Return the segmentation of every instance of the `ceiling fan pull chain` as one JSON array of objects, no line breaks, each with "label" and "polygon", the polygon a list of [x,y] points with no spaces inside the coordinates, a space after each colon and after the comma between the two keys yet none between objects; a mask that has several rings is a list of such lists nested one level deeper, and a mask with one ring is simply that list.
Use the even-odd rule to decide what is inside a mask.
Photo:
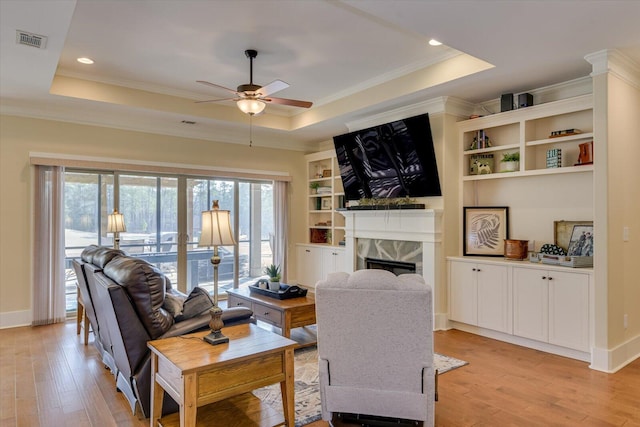
[{"label": "ceiling fan pull chain", "polygon": [[249,115],[250,125],[250,147],[252,147],[252,116],[254,115]]}]

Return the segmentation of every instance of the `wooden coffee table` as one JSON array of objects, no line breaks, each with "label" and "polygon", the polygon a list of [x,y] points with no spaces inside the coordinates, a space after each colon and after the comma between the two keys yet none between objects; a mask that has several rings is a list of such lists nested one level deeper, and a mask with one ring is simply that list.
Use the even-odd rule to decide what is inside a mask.
[{"label": "wooden coffee table", "polygon": [[[210,332],[208,331],[147,342],[151,352],[151,410],[150,425],[166,427],[172,426],[189,427],[201,425],[223,427],[236,424],[242,419],[242,425],[263,427],[279,425],[294,426],[294,350],[296,342],[252,324],[244,324],[221,329],[230,340],[227,344],[211,345],[201,339]],[[284,417],[249,392],[274,383],[280,383],[282,396]],[[161,418],[163,397],[166,391],[180,406],[179,414],[171,414]]]},{"label": "wooden coffee table", "polygon": [[280,329],[283,336],[292,339],[298,343],[298,348],[317,344],[317,335],[314,329],[306,327],[316,323],[315,300],[313,294],[309,293],[304,297],[299,297],[282,300],[250,292],[249,288],[227,289],[228,299],[228,307],[244,306],[252,310],[256,319],[270,324]]}]

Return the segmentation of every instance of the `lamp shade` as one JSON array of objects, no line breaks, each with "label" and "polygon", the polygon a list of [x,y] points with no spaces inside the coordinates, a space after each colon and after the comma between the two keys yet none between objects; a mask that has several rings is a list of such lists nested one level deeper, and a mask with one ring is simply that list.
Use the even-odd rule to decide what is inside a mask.
[{"label": "lamp shade", "polygon": [[107,232],[112,233],[126,232],[126,228],[124,220],[124,215],[118,212],[115,208],[113,213],[108,215],[108,219]]},{"label": "lamp shade", "polygon": [[246,98],[245,99],[241,99],[237,101],[237,105],[240,110],[245,113],[251,115],[255,115],[260,113],[266,108],[266,104],[263,100]]},{"label": "lamp shade", "polygon": [[200,247],[235,245],[236,243],[233,235],[230,218],[230,211],[226,210],[220,210],[218,207],[218,201],[213,201],[213,206],[211,210],[202,212],[202,228],[198,245]]}]

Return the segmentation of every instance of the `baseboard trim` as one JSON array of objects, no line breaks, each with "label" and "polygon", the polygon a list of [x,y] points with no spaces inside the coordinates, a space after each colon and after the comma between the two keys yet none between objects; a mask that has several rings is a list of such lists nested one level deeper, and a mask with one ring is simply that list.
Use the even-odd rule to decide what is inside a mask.
[{"label": "baseboard trim", "polygon": [[434,331],[441,330],[445,330],[449,329],[448,313],[435,313],[434,316],[434,326],[433,324]]},{"label": "baseboard trim", "polygon": [[16,327],[27,326],[31,325],[32,321],[32,315],[31,310],[25,310],[23,311],[6,312],[0,313],[0,329],[3,329]]},{"label": "baseboard trim", "polygon": [[513,335],[461,323],[450,321],[451,328],[502,341],[512,344],[517,345],[578,360],[586,362],[591,362],[591,353],[563,347]]},{"label": "baseboard trim", "polygon": [[594,347],[592,350],[592,358],[590,368],[596,370],[608,373],[615,373],[627,365],[640,357],[640,334],[611,349],[606,349]]}]

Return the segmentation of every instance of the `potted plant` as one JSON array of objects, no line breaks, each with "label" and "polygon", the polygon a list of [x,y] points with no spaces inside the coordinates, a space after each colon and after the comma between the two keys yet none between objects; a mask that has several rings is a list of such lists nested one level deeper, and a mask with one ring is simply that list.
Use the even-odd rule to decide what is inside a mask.
[{"label": "potted plant", "polygon": [[510,172],[519,171],[519,152],[514,152],[512,153],[504,153],[501,162],[503,164],[502,171],[505,172]]},{"label": "potted plant", "polygon": [[280,288],[280,280],[281,276],[280,271],[280,266],[278,265],[272,264],[264,268],[264,272],[269,278],[269,289],[273,291],[278,291]]},{"label": "potted plant", "polygon": [[320,187],[320,183],[316,181],[312,182],[310,182],[309,186],[311,190],[311,194],[315,194],[317,193],[317,189]]}]

